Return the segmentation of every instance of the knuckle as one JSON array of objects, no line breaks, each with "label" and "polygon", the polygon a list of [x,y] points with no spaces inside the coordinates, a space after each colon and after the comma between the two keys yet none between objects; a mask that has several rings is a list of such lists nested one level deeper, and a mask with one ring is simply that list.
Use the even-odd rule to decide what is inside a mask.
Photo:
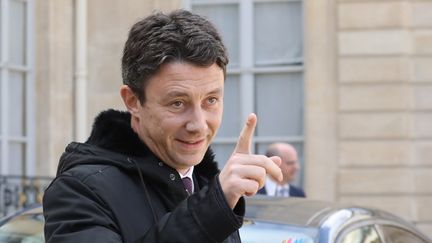
[{"label": "knuckle", "polygon": [[266,156],[264,155],[256,155],[259,156],[257,158],[261,161],[266,162],[270,159]]},{"label": "knuckle", "polygon": [[259,171],[259,175],[261,178],[265,178],[266,176],[266,170],[265,169],[261,167]]},{"label": "knuckle", "polygon": [[232,174],[236,175],[240,174],[241,170],[242,170],[240,165],[238,164],[231,164],[229,170],[231,175]]}]

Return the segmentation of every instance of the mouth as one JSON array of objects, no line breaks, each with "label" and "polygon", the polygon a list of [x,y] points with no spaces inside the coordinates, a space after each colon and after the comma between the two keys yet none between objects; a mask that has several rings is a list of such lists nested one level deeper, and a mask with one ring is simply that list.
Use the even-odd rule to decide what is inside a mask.
[{"label": "mouth", "polygon": [[205,143],[205,139],[191,140],[186,140],[176,139],[176,141],[180,143],[182,147],[186,148],[187,149],[195,149],[200,147]]}]

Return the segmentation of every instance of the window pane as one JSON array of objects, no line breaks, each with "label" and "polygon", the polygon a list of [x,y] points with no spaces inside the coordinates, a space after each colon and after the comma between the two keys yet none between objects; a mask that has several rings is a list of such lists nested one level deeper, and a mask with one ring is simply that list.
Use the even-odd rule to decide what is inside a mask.
[{"label": "window pane", "polygon": [[9,174],[14,175],[19,175],[24,174],[25,154],[25,144],[21,143],[10,142],[9,147]]},{"label": "window pane", "polygon": [[229,159],[233,152],[235,147],[235,144],[217,144],[215,143],[211,145],[211,147],[213,151],[216,155],[215,159],[218,163],[218,167],[221,168],[225,165],[227,160]]},{"label": "window pane", "polygon": [[10,53],[9,51],[10,60],[12,64],[18,64],[25,65],[25,37],[26,27],[25,25],[26,21],[26,14],[25,9],[26,7],[25,2],[19,1],[10,1],[10,17],[9,24],[10,22],[9,31],[9,43],[10,49],[9,47]]},{"label": "window pane", "polygon": [[421,239],[421,238],[406,230],[397,227],[391,226],[383,225],[379,227],[382,229],[383,233],[385,236],[386,242],[391,243],[403,243],[407,242],[414,243],[427,243],[426,241]]},{"label": "window pane", "polygon": [[220,137],[228,137],[237,136],[240,132],[240,98],[239,77],[236,75],[228,75],[224,85],[225,86],[224,91],[224,107],[222,123],[217,136]]},{"label": "window pane", "polygon": [[259,66],[274,65],[279,65],[302,62],[302,14],[301,1],[297,2],[260,3],[255,3],[254,16],[254,40],[255,64]]},{"label": "window pane", "polygon": [[230,61],[230,66],[234,67],[239,65],[239,13],[237,4],[226,4],[222,5],[196,5],[192,7],[194,12],[207,17],[216,25],[228,50]]},{"label": "window pane", "polygon": [[[3,89],[2,85],[3,87],[2,81],[1,68],[0,71],[0,137],[3,133],[2,128],[2,118],[4,114],[2,114],[6,112],[4,110],[3,112],[2,105],[3,93]],[[1,138],[0,140],[1,142]]]},{"label": "window pane", "polygon": [[368,225],[354,230],[348,233],[344,238],[342,242],[343,243],[380,243],[382,242],[377,233],[375,229],[372,225]]},{"label": "window pane", "polygon": [[[2,27],[2,7],[0,2],[0,37],[4,35]],[[0,48],[0,58],[2,57],[2,52],[3,52],[2,48]],[[0,39],[0,47],[2,46],[2,41],[3,41],[1,37]],[[4,60],[0,60],[1,63]]]},{"label": "window pane", "polygon": [[12,136],[25,136],[25,129],[24,131],[25,124],[25,118],[24,114],[25,110],[25,75],[22,73],[10,72],[9,77],[9,90],[8,94],[9,98],[9,110],[8,114],[9,120],[9,134]]},{"label": "window pane", "polygon": [[262,74],[256,75],[256,86],[255,90],[256,94],[256,110],[259,120],[256,131],[258,136],[303,136],[303,86],[301,73],[288,73],[286,74]]}]

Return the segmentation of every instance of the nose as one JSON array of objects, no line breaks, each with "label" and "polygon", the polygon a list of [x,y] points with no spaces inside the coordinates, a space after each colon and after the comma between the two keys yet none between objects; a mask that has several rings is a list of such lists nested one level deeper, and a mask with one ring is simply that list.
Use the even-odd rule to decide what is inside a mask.
[{"label": "nose", "polygon": [[199,106],[200,107],[195,107],[191,110],[188,121],[186,124],[186,129],[188,132],[195,133],[201,133],[203,132],[208,128],[207,123],[206,114],[204,110]]}]

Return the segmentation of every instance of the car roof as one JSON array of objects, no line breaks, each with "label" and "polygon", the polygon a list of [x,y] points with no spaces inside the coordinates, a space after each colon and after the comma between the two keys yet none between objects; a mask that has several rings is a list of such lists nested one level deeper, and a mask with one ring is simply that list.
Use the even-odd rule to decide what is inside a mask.
[{"label": "car roof", "polygon": [[246,217],[252,219],[256,219],[278,223],[290,224],[304,226],[318,227],[321,220],[339,208],[340,207],[335,208],[335,204],[328,202],[311,200],[300,198],[283,198],[263,196],[256,196],[251,198],[247,198],[246,205]]},{"label": "car roof", "polygon": [[351,204],[346,204],[291,197],[287,198],[281,198],[257,195],[246,199],[246,212],[245,217],[250,220],[262,221],[285,224],[322,229],[324,228],[335,233],[339,230],[353,224],[380,224],[391,225],[409,230],[425,237],[422,233],[417,230],[412,224],[401,218],[385,211],[373,208],[359,206]]}]

